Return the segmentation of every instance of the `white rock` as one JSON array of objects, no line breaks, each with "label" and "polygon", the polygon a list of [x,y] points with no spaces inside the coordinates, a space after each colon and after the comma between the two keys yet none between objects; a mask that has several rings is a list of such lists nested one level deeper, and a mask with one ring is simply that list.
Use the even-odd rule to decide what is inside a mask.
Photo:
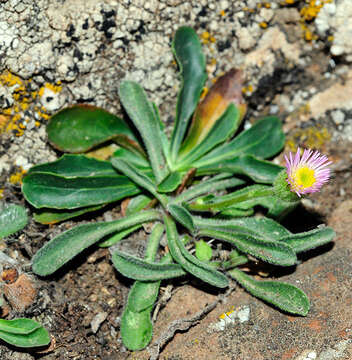
[{"label": "white rock", "polygon": [[320,35],[324,35],[329,31],[333,36],[333,43],[330,50],[332,55],[337,56],[346,55],[346,61],[352,61],[352,44],[351,40],[352,34],[352,2],[349,0],[342,0],[336,3],[328,3],[323,6],[315,20],[315,25],[317,30]]},{"label": "white rock", "polygon": [[247,27],[241,27],[237,32],[236,34],[238,38],[238,43],[240,48],[245,51],[250,49],[255,46],[256,42],[256,40],[252,35]]},{"label": "white rock", "polygon": [[100,326],[106,319],[108,315],[108,313],[106,312],[100,312],[94,317],[90,324],[91,326],[92,331],[94,334],[99,330]]},{"label": "white rock", "polygon": [[51,112],[55,111],[59,109],[63,106],[65,100],[61,94],[53,91],[49,88],[45,88],[42,96],[40,100],[42,104],[47,110]]},{"label": "white rock", "polygon": [[248,321],[250,317],[250,307],[248,306],[244,306],[237,312],[237,316],[241,324],[242,323]]},{"label": "white rock", "polygon": [[27,159],[21,155],[18,155],[15,160],[15,162],[14,162],[16,166],[19,166],[23,168],[28,164],[28,159]]},{"label": "white rock", "polygon": [[340,110],[336,110],[331,113],[331,115],[333,120],[336,125],[339,125],[343,123],[345,118],[345,114]]}]

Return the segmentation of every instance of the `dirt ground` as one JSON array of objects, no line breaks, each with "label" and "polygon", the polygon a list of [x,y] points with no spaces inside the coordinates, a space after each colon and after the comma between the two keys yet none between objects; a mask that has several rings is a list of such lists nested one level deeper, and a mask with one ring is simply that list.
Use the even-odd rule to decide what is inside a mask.
[{"label": "dirt ground", "polygon": [[[333,57],[329,52],[329,38],[307,39],[307,28],[314,34],[314,23],[304,23],[303,31],[299,17],[292,16],[291,21],[277,16],[273,19],[263,31],[274,31],[268,45],[263,41],[251,50],[241,50],[246,54],[254,55],[242,66],[251,65],[271,54],[275,55],[271,70],[259,72],[252,89],[248,87],[245,94],[248,105],[247,122],[272,112],[282,118],[287,139],[285,150],[291,150],[297,146],[317,148],[333,161],[333,178],[320,192],[308,198],[283,222],[292,232],[307,231],[321,224],[331,226],[338,233],[333,243],[301,255],[299,266],[286,269],[266,268],[267,276],[297,285],[309,296],[311,309],[307,317],[290,316],[251,296],[233,282],[231,290],[220,293],[192,279],[185,280],[162,286],[160,308],[154,326],[154,336],[150,346],[142,352],[130,352],[123,347],[119,334],[119,322],[132,282],[114,271],[108,250],[93,247],[76,258],[52,277],[38,278],[31,272],[30,259],[48,239],[75,225],[93,220],[115,219],[121,216],[119,204],[109,207],[106,212],[100,212],[58,225],[48,226],[37,224],[32,219],[24,230],[0,243],[0,249],[15,261],[13,267],[26,276],[24,286],[31,289],[34,301],[26,308],[19,299],[8,298],[0,313],[3,318],[24,317],[36,318],[48,329],[53,339],[51,348],[42,352],[24,352],[0,342],[0,358],[4,360],[59,359],[143,360],[151,358],[156,352],[158,342],[168,335],[175,333],[160,349],[161,360],[277,360],[329,360],[333,359],[352,360],[352,126],[348,125],[351,120],[352,106],[349,102],[352,92],[350,64],[343,56]],[[19,168],[12,164],[2,174],[2,202],[24,204],[30,215],[32,210],[21,196],[20,182],[8,180]],[[140,230],[124,241],[136,255],[143,251],[146,234]],[[2,154],[18,140],[14,131],[2,134]],[[227,52],[221,60],[222,49],[227,47],[225,38],[217,49],[218,62],[230,62]],[[161,93],[165,101],[160,109],[174,108],[176,99]],[[196,19],[193,24],[200,35],[208,24]],[[282,33],[288,49],[274,47]],[[302,6],[298,2],[288,8],[298,13]],[[297,50],[299,55],[295,62],[287,54]],[[336,110],[343,113],[343,122],[339,122]],[[222,328],[220,324],[225,317],[229,319]],[[49,145],[45,145],[51,155],[55,154]],[[281,154],[274,161],[283,163]],[[247,75],[256,75],[252,67]],[[301,66],[299,60],[304,58],[306,63]],[[211,304],[209,312],[201,313]],[[154,97],[159,93],[151,91]]]}]

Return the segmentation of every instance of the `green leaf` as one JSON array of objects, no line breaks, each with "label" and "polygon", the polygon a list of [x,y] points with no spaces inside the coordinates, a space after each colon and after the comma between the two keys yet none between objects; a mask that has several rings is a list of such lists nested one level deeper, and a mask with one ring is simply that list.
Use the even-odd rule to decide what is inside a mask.
[{"label": "green leaf", "polygon": [[92,148],[109,140],[121,138],[122,143],[127,143],[138,151],[143,152],[133,133],[124,120],[102,109],[89,105],[74,105],[74,106],[64,109],[52,116],[47,126],[48,140],[54,147],[62,151],[74,153],[85,152]]},{"label": "green leaf", "polygon": [[0,207],[0,239],[4,237],[8,236],[22,229],[27,225],[28,221],[28,217],[25,208],[21,206],[13,204],[11,204],[1,209]]},{"label": "green leaf", "polygon": [[184,191],[173,200],[174,203],[183,203],[188,201],[200,195],[210,192],[217,191],[238,186],[245,183],[243,180],[233,177],[228,179],[217,178],[220,180],[214,180],[214,178],[208,179],[210,180],[203,181],[198,184],[194,185],[190,188]]},{"label": "green leaf", "polygon": [[240,113],[238,109],[232,103],[229,106],[217,121],[216,121],[207,135],[199,144],[192,148],[186,151],[182,152],[182,148],[179,157],[181,159],[176,161],[181,163],[181,167],[184,167],[184,164],[189,164],[187,165],[192,166],[193,162],[195,161],[211,150],[216,146],[222,143],[232,136],[236,128],[237,129],[240,122]]},{"label": "green leaf", "polygon": [[195,227],[193,221],[192,216],[188,211],[188,210],[181,206],[176,204],[169,204],[167,208],[169,212],[173,217],[176,220],[185,227],[192,232],[196,231],[195,230]]},{"label": "green leaf", "polygon": [[236,247],[240,251],[272,264],[284,266],[291,266],[296,264],[297,259],[294,250],[288,245],[282,242],[261,238],[259,235],[254,233],[250,234],[249,232],[245,233],[226,231],[222,231],[210,229],[202,229],[198,232],[200,236],[205,236],[228,242]]},{"label": "green leaf", "polygon": [[[160,284],[160,281],[146,282],[136,281],[131,289],[128,297],[127,306],[131,311],[136,312],[140,312],[152,307],[154,304],[158,296]],[[172,256],[168,253],[161,258],[160,264],[172,264]]]},{"label": "green leaf", "polygon": [[28,334],[16,334],[3,331],[0,331],[0,339],[1,339],[9,344],[19,347],[25,348],[38,347],[48,345],[50,342],[50,337],[46,329],[41,327]]},{"label": "green leaf", "polygon": [[217,217],[226,219],[227,218],[232,218],[245,217],[250,216],[254,214],[254,209],[242,209],[234,207],[230,207],[220,212],[217,216]]},{"label": "green leaf", "polygon": [[[197,168],[197,175],[205,175],[222,172],[230,173],[238,175],[243,175],[247,176],[254,181],[258,183],[272,184],[280,172],[284,168],[280,166],[268,161],[260,160],[251,155],[243,155],[241,156],[237,156],[230,160],[226,160]],[[197,164],[192,165],[197,167]]]},{"label": "green leaf", "polygon": [[258,281],[253,279],[238,269],[233,269],[228,273],[237,281],[251,294],[279,308],[284,311],[295,314],[306,316],[310,307],[309,301],[305,293],[301,290],[290,284],[276,281]]},{"label": "green leaf", "polygon": [[142,194],[132,198],[129,202],[126,209],[126,215],[128,215],[136,213],[144,209],[152,200],[152,198]]},{"label": "green leaf", "polygon": [[162,122],[160,118],[159,111],[155,103],[152,103],[154,111],[155,116],[159,123],[160,127],[160,132],[159,130],[162,147],[163,153],[168,165],[170,165],[170,142],[167,135],[166,134],[165,130],[165,126],[163,122]]},{"label": "green leaf", "polygon": [[122,316],[121,321],[121,336],[123,340],[123,344],[131,351],[140,350],[146,347],[149,343],[151,341],[153,329],[152,324],[150,317],[151,311],[151,307],[141,312],[134,312],[127,308],[126,308]]},{"label": "green leaf", "polygon": [[156,116],[153,106],[148,100],[144,91],[140,86],[140,85],[131,81],[123,81],[120,85],[119,94],[122,105],[138,130],[142,138],[147,151],[149,160],[151,164],[155,177],[158,183],[165,178],[168,171],[165,161],[162,148],[162,141],[160,135],[160,127],[159,120]]},{"label": "green leaf", "polygon": [[267,158],[272,156],[281,150],[284,144],[284,136],[280,120],[275,117],[266,117],[256,122],[250,129],[243,132],[228,143],[221,145],[217,147],[192,165],[198,168],[208,165],[217,164],[226,160],[230,160],[240,155],[252,155],[261,158]]},{"label": "green leaf", "polygon": [[148,191],[155,197],[165,206],[167,202],[167,198],[164,194],[159,194],[156,190],[156,186],[149,177],[139,171],[140,170],[131,164],[121,159],[112,158],[111,161],[113,166],[123,173],[135,183]]},{"label": "green leaf", "polygon": [[[126,211],[126,216],[134,214],[140,211],[146,207],[152,200],[152,199],[144,195],[139,195],[132,198],[129,202]],[[98,247],[109,247],[117,243],[124,238],[138,229],[142,227],[142,224],[138,224],[127,229],[119,232],[115,234],[111,237],[107,239],[100,242]]]},{"label": "green leaf", "polygon": [[19,319],[10,320],[0,319],[0,331],[6,332],[14,334],[28,334],[36,330],[41,327],[41,325],[35,321],[30,319],[24,318],[17,318]]},{"label": "green leaf", "polygon": [[171,140],[171,157],[173,162],[176,163],[178,151],[187,129],[189,121],[198,103],[205,81],[207,77],[205,68],[206,66],[205,58],[202,52],[201,45],[195,32],[192,28],[183,26],[179,28],[176,33],[172,45],[173,51],[181,72],[182,83],[177,103],[175,124]]},{"label": "green leaf", "polygon": [[249,199],[245,201],[238,203],[233,207],[230,207],[221,212],[221,214],[226,214],[226,213],[236,209],[244,211],[251,209],[258,205],[268,209],[267,217],[268,216],[278,219],[281,219],[294,209],[300,202],[291,202],[283,200],[274,195],[272,196],[266,196]]},{"label": "green leaf", "polygon": [[222,231],[228,231],[233,233],[252,234],[256,234],[261,236],[259,237],[269,240],[273,240],[282,241],[282,239],[288,237],[293,234],[280,224],[273,220],[268,218],[262,217],[250,217],[237,219],[225,220],[212,219],[197,217],[193,217],[194,221],[197,227],[201,229],[212,229]]},{"label": "green leaf", "polygon": [[22,190],[24,196],[29,203],[37,208],[72,209],[103,204],[116,201],[139,193],[141,191],[126,177],[121,175],[109,176],[97,176],[68,178],[48,173],[37,173],[35,172],[25,177],[23,181]]},{"label": "green leaf", "polygon": [[209,211],[216,212],[224,210],[230,207],[236,207],[243,202],[257,198],[266,197],[264,196],[272,195],[273,191],[272,187],[267,186],[263,185],[253,185],[247,187],[225,195],[221,196],[207,196],[199,198],[195,200],[191,203],[187,205],[187,208],[194,211]]},{"label": "green leaf", "polygon": [[[179,157],[194,158],[199,157],[204,154],[216,145],[231,137],[238,128],[245,113],[246,109],[242,96],[243,80],[241,70],[232,69],[224,75],[219,77],[215,83],[210,89],[203,101],[200,102],[195,112],[187,135],[179,153]],[[210,143],[208,137],[214,138]],[[232,107],[236,111],[228,111]],[[228,116],[224,116],[226,111]],[[205,147],[205,143],[209,144]]]},{"label": "green leaf", "polygon": [[127,306],[128,309],[133,312],[141,312],[149,308],[153,307],[154,304],[158,297],[160,284],[160,281],[154,281],[148,282],[136,281],[131,288],[128,299]]},{"label": "green leaf", "polygon": [[174,191],[180,185],[182,181],[182,177],[181,173],[177,172],[172,172],[157,186],[157,190],[158,192],[167,193]]},{"label": "green leaf", "polygon": [[207,262],[211,260],[212,256],[212,249],[210,245],[203,240],[200,240],[195,243],[196,256],[200,261]]},{"label": "green leaf", "polygon": [[177,232],[176,225],[172,219],[172,218],[168,216],[164,216],[164,223],[165,223],[169,249],[172,256],[175,261],[183,267],[186,271],[190,273],[194,276],[209,284],[220,288],[224,288],[228,286],[228,280],[225,275],[215,270],[210,266],[203,262],[202,262],[188,252],[181,241]]},{"label": "green leaf", "polygon": [[180,265],[176,264],[163,264],[150,262],[122,252],[115,250],[112,255],[112,260],[115,268],[125,276],[132,279],[140,281],[157,281],[161,280],[174,278],[182,276],[186,274]]},{"label": "green leaf", "polygon": [[123,230],[117,233],[111,237],[107,239],[102,241],[99,243],[99,247],[105,248],[103,247],[109,247],[116,244],[117,243],[128,236],[128,235],[132,233],[138,229],[142,227],[142,225],[136,225],[124,230]]},{"label": "green leaf", "polygon": [[43,172],[66,177],[79,177],[102,176],[112,176],[117,175],[116,170],[114,169],[109,161],[103,161],[88,157],[84,155],[69,154],[65,154],[61,157],[55,161],[34,166],[29,170],[28,174],[36,173],[38,172],[43,173]]},{"label": "green leaf", "polygon": [[126,149],[120,148],[115,151],[112,157],[112,158],[121,159],[126,161],[141,169],[147,168],[147,169],[151,167],[148,161],[144,158],[140,156],[139,156],[132,152]]},{"label": "green leaf", "polygon": [[[131,290],[128,297],[127,305],[122,316],[121,331],[123,341],[126,346],[132,349],[143,348],[148,344],[151,338],[152,326],[150,318],[151,312],[158,295],[160,283],[160,281],[150,282],[144,282],[136,281]],[[164,231],[164,227],[160,224],[156,224],[153,228],[148,240],[148,244],[145,254],[145,260],[154,262],[160,241]],[[162,260],[167,263],[171,257],[167,255]],[[143,314],[143,316],[136,315],[138,314]]]},{"label": "green leaf", "polygon": [[331,242],[336,235],[333,229],[328,227],[324,227],[316,229],[310,231],[296,234],[290,234],[289,236],[281,238],[280,240],[291,246],[295,251],[297,253],[302,252],[318,247],[327,243]]},{"label": "green leaf", "polygon": [[46,209],[40,209],[36,211],[33,215],[34,220],[42,224],[52,224],[56,223],[82,215],[86,213],[95,211],[101,209],[106,205],[99,205],[97,206],[93,206],[81,208],[78,210],[72,210],[64,211],[66,210]]},{"label": "green leaf", "polygon": [[153,221],[161,219],[159,211],[149,210],[121,219],[109,222],[105,222],[84,224],[71,229],[57,236],[44,245],[35,255],[32,260],[32,269],[35,274],[42,276],[46,276],[52,274],[70,260],[87,248],[96,243],[106,236],[141,223]]}]

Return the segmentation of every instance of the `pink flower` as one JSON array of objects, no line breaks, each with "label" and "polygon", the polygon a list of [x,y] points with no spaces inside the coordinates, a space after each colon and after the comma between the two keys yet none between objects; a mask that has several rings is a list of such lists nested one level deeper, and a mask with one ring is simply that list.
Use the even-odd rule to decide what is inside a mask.
[{"label": "pink flower", "polygon": [[328,167],[332,162],[328,160],[327,156],[323,155],[316,151],[305,149],[301,158],[300,150],[298,147],[297,152],[294,156],[291,151],[288,158],[285,154],[287,177],[287,181],[290,186],[292,192],[294,192],[300,197],[304,194],[318,192],[324,184],[329,181],[331,173],[330,169]]}]

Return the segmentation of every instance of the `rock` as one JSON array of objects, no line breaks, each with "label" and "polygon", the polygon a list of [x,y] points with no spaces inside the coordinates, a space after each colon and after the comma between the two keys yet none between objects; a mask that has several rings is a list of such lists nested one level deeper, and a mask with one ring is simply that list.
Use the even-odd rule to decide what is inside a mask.
[{"label": "rock", "polygon": [[326,111],[335,109],[339,109],[352,110],[352,98],[350,95],[352,92],[352,71],[348,71],[350,72],[346,76],[346,81],[342,84],[338,82],[335,83],[328,88],[316,94],[310,99],[309,104],[310,110],[313,118],[318,118],[323,115]]},{"label": "rock", "polygon": [[339,125],[343,123],[345,118],[345,114],[340,110],[336,110],[331,113],[331,115],[333,120],[336,125]]},{"label": "rock", "polygon": [[328,3],[323,6],[315,20],[315,25],[318,32],[321,36],[325,36],[328,33],[334,37],[330,51],[333,56],[340,56],[344,55],[347,61],[352,62],[352,44],[350,40],[352,35],[352,2],[349,0],[342,0],[335,3]]},{"label": "rock", "polygon": [[33,280],[29,276],[25,274],[21,274],[15,282],[10,284],[5,284],[3,288],[4,295],[5,295],[12,308],[19,312],[22,312],[33,304],[35,300],[37,295],[37,291],[34,284]]},{"label": "rock", "polygon": [[237,32],[237,34],[239,46],[242,50],[248,50],[255,46],[256,42],[256,40],[251,34],[248,28],[244,27],[241,27]]},{"label": "rock", "polygon": [[101,325],[106,319],[108,315],[108,313],[106,312],[100,312],[94,317],[90,324],[91,326],[92,331],[95,335],[99,329]]}]

